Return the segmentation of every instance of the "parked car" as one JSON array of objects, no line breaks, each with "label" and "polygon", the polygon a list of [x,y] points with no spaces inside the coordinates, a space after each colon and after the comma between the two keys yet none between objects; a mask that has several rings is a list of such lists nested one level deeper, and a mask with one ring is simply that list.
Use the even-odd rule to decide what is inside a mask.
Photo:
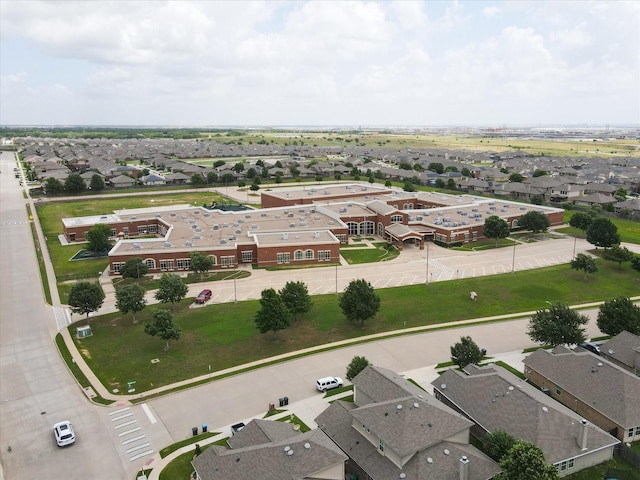
[{"label": "parked car", "polygon": [[53,426],[53,430],[57,445],[60,447],[73,444],[75,441],[75,435],[71,423],[68,421],[64,421],[57,423]]},{"label": "parked car", "polygon": [[195,303],[199,304],[203,304],[208,301],[211,297],[212,295],[212,291],[208,289],[205,289],[199,293],[195,300]]},{"label": "parked car", "polygon": [[343,386],[343,380],[339,377],[326,377],[316,380],[316,388],[318,391],[325,392],[328,390],[341,387]]},{"label": "parked car", "polygon": [[579,345],[580,347],[593,353],[597,355],[600,355],[600,349],[598,345],[594,343],[590,342],[584,342]]}]

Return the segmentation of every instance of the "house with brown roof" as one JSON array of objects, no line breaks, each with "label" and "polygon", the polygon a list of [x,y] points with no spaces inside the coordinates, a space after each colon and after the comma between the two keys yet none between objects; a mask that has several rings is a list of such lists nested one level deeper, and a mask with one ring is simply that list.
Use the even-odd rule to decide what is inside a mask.
[{"label": "house with brown roof", "polygon": [[227,441],[228,447],[213,445],[192,460],[197,480],[244,480],[249,479],[272,480],[310,480],[314,479],[333,480],[344,480],[344,463],[347,457],[323,432],[317,429],[302,434],[293,424],[275,421],[254,419]]},{"label": "house with brown roof", "polygon": [[353,402],[335,401],[315,419],[317,424],[348,457],[346,472],[364,480],[400,479],[413,480],[488,480],[500,472],[498,464],[469,443],[469,434],[473,423],[393,371],[370,365],[353,379],[354,391]]},{"label": "house with brown roof", "polygon": [[631,442],[640,438],[640,377],[592,353],[582,349],[573,351],[563,347],[557,347],[551,351],[539,349],[525,358],[525,376],[529,381],[548,392],[551,397],[559,401],[584,418],[624,442]]},{"label": "house with brown roof", "polygon": [[602,357],[615,364],[639,376],[640,376],[640,336],[634,334],[627,331],[623,331],[600,345],[600,353]]},{"label": "house with brown roof", "polygon": [[464,415],[475,423],[470,432],[481,441],[488,432],[503,431],[518,439],[522,439],[536,444],[543,452],[548,463],[557,466],[561,477],[610,460],[613,456],[614,446],[618,444],[618,440],[596,426],[591,424],[574,412],[503,368],[492,366],[479,367],[475,365],[468,365],[464,372],[449,370],[432,382],[435,397]]}]

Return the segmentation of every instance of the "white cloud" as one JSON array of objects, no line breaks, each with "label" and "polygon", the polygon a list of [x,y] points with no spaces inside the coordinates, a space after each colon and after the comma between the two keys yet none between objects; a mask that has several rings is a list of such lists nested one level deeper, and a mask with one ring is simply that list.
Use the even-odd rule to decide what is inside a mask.
[{"label": "white cloud", "polygon": [[634,2],[507,2],[503,3],[396,1],[385,2],[335,1],[249,1],[65,2],[2,0],[0,60],[2,79],[0,119],[1,123],[221,124],[387,124],[517,122],[555,121],[557,111],[579,123],[596,122],[602,113],[621,122],[640,121],[639,104],[640,51],[637,26],[640,21],[640,7]]},{"label": "white cloud", "polygon": [[490,18],[495,16],[501,13],[502,10],[498,7],[494,5],[491,6],[483,7],[482,12],[485,17]]}]

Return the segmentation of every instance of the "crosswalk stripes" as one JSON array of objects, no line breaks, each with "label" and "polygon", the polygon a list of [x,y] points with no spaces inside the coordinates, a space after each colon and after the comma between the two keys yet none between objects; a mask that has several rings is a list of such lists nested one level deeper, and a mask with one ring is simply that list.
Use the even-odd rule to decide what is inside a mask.
[{"label": "crosswalk stripes", "polygon": [[113,411],[108,414],[124,449],[124,453],[129,459],[132,462],[154,453],[146,436],[142,431],[142,427],[139,426],[130,407],[126,407],[121,409]]}]

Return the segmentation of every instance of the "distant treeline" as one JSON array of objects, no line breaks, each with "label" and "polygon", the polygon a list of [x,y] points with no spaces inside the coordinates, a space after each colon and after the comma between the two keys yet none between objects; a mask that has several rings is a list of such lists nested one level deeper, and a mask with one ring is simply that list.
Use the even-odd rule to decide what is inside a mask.
[{"label": "distant treeline", "polygon": [[97,139],[103,138],[118,139],[144,138],[149,139],[196,139],[211,136],[238,136],[246,134],[246,131],[229,129],[171,128],[173,129],[161,128],[99,127],[0,127],[0,136],[10,138],[21,137],[54,138]]},{"label": "distant treeline", "polygon": [[[64,127],[0,127],[0,137],[12,138],[19,137],[54,138],[89,139],[107,138],[112,139],[131,139],[135,138],[156,139],[205,139],[211,137],[236,137],[257,134],[258,130],[250,130],[227,128],[177,128],[115,127],[74,126]],[[290,129],[267,128],[260,132],[291,133]],[[343,134],[354,134],[363,133],[358,130],[339,130]],[[314,133],[337,133],[331,130],[313,130]],[[392,133],[391,131],[383,130],[377,133]]]}]

